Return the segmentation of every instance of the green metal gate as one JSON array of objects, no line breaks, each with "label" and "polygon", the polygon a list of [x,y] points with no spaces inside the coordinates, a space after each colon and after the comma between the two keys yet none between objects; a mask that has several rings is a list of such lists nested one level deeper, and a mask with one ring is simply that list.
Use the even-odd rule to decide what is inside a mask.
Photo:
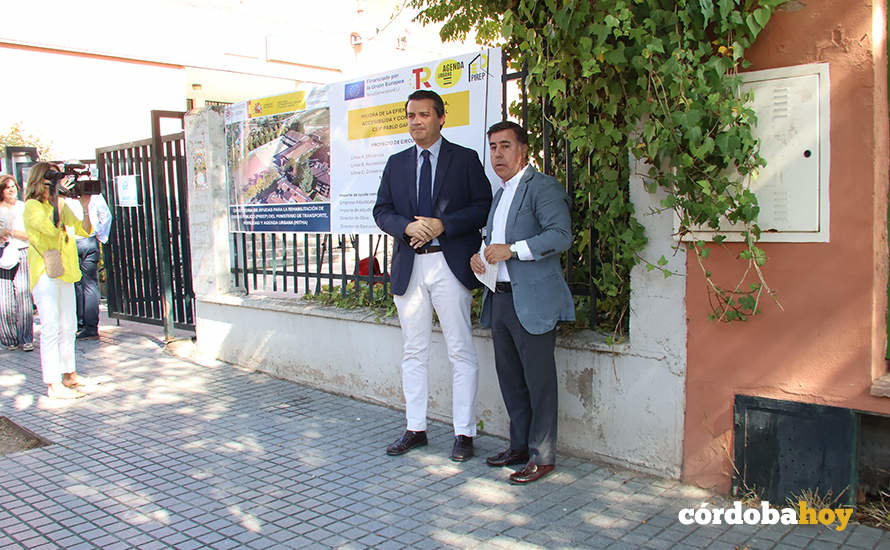
[{"label": "green metal gate", "polygon": [[[108,311],[110,317],[165,326],[165,338],[170,341],[174,327],[194,331],[195,323],[188,222],[188,201],[184,138],[183,133],[160,136],[160,118],[183,118],[183,112],[152,111],[152,138],[96,149],[96,158],[100,180],[114,218],[108,243],[103,249],[108,285]],[[136,186],[135,202],[126,201],[117,184],[124,180]]]}]

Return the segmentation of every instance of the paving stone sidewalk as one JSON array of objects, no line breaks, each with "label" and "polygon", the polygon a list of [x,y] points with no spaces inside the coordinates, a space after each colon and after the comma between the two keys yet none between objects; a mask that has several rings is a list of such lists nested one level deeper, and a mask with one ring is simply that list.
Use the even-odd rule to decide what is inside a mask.
[{"label": "paving stone sidewalk", "polygon": [[841,532],[814,526],[683,526],[677,521],[678,510],[708,502],[720,508],[732,504],[693,487],[598,463],[560,455],[555,474],[529,486],[512,486],[506,482],[510,470],[488,468],[482,457],[503,449],[504,441],[484,434],[476,439],[477,458],[459,465],[448,460],[452,439],[450,426],[432,423],[429,446],[395,458],[384,455],[384,446],[397,437],[404,420],[401,412],[326,393],[227,365],[202,366],[164,352],[160,329],[129,323],[103,323],[100,341],[77,342],[78,370],[94,380],[87,398],[66,402],[46,399],[40,375],[39,352],[0,352],[0,414],[53,442],[49,446],[0,457],[0,548],[142,548],[656,548],[890,548],[890,535],[882,530],[853,524]]}]

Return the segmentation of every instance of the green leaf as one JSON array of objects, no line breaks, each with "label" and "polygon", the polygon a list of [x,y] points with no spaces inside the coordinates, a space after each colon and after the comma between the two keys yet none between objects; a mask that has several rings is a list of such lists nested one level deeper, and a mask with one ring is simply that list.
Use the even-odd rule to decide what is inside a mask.
[{"label": "green leaf", "polygon": [[761,28],[765,27],[770,18],[770,11],[768,8],[760,7],[755,9],[753,13],[754,18]]},{"label": "green leaf", "polygon": [[555,96],[559,93],[565,93],[566,89],[566,84],[565,80],[559,79],[552,79],[547,82],[548,91],[551,96]]},{"label": "green leaf", "polygon": [[683,124],[687,127],[686,134],[686,138],[692,146],[695,158],[701,158],[702,155],[695,153],[694,149],[695,145],[700,143],[702,139],[702,130],[700,126],[695,125],[695,126]]},{"label": "green leaf", "polygon": [[767,259],[766,254],[763,250],[757,247],[752,247],[752,251],[755,262],[758,266],[762,266],[766,263]]},{"label": "green leaf", "polygon": [[744,54],[745,48],[737,41],[732,43],[733,61],[737,61],[741,59]]},{"label": "green leaf", "polygon": [[617,66],[624,65],[627,61],[625,54],[625,48],[623,44],[620,44],[619,46],[605,54],[604,59],[607,63]]},{"label": "green leaf", "polygon": [[753,312],[756,306],[756,301],[754,297],[747,295],[749,296],[744,296],[740,297],[738,301],[740,305],[749,311]]},{"label": "green leaf", "polygon": [[707,26],[709,21],[713,16],[714,12],[714,8],[712,0],[699,0],[699,2],[704,19],[704,26]]},{"label": "green leaf", "polygon": [[659,38],[654,37],[647,43],[646,48],[651,52],[664,53],[663,41]]},{"label": "green leaf", "polygon": [[756,37],[762,28],[762,27],[757,21],[752,14],[750,14],[745,18],[745,22],[752,36]]}]

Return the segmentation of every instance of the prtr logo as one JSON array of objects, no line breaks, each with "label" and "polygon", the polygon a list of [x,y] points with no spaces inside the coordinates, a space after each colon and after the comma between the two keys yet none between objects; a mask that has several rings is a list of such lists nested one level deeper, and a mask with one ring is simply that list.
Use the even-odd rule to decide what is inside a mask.
[{"label": "prtr logo", "polygon": [[422,86],[426,88],[431,88],[431,84],[429,83],[429,79],[431,75],[431,70],[427,67],[422,67],[411,70],[415,77],[416,81],[415,86],[416,89],[420,89]]}]

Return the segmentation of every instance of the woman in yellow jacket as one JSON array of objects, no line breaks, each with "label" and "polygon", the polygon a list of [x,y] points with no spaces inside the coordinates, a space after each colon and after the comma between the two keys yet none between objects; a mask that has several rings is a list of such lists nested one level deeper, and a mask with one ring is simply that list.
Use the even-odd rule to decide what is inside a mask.
[{"label": "woman in yellow jacket", "polygon": [[[77,325],[74,283],[81,279],[81,275],[75,239],[68,236],[67,227],[72,227],[77,234],[88,236],[92,229],[88,215],[81,222],[66,205],[62,197],[57,197],[59,218],[57,222],[53,220],[53,183],[44,177],[49,169],[58,170],[54,164],[39,161],[29,172],[25,195],[24,223],[30,246],[28,250],[30,285],[40,319],[41,330],[40,345],[43,382],[48,385],[48,396],[52,398],[71,399],[85,395],[77,389],[79,384],[75,368],[74,344]],[[59,250],[64,271],[60,276],[53,278],[47,275],[44,260],[45,252],[54,249]],[[89,196],[81,196],[80,200],[85,213],[88,205]]]}]

